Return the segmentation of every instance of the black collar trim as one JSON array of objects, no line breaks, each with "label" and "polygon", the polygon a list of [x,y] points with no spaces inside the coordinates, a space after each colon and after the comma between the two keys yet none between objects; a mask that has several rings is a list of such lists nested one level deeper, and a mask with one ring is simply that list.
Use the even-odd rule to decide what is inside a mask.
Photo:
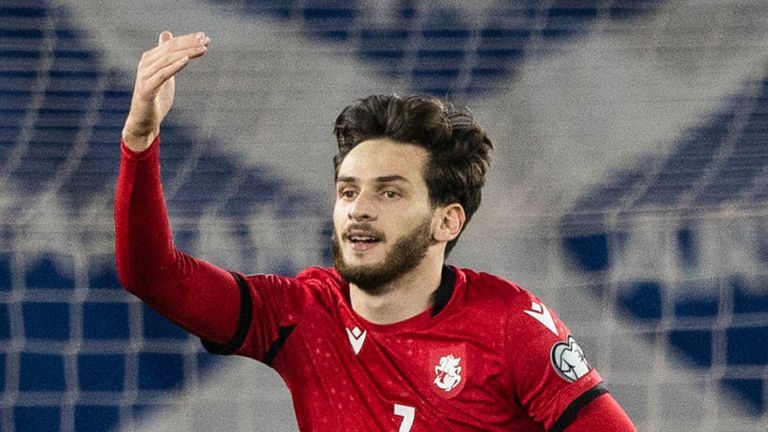
[{"label": "black collar trim", "polygon": [[431,316],[435,317],[439,312],[443,310],[449,301],[454,291],[456,278],[455,272],[449,267],[444,265],[441,272],[441,281],[435,293],[435,297],[434,304],[432,309]]}]

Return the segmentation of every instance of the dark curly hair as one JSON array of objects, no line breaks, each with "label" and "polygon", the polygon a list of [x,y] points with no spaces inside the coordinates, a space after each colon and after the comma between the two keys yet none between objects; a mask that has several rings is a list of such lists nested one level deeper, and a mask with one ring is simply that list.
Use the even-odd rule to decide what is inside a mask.
[{"label": "dark curly hair", "polygon": [[[459,203],[467,214],[464,228],[481,204],[481,190],[485,182],[485,176],[490,164],[490,153],[493,148],[492,143],[484,131],[475,121],[469,111],[456,109],[452,104],[434,97],[419,95],[406,97],[374,95],[357,101],[343,110],[336,120],[334,130],[338,143],[339,152],[334,158],[335,171],[337,176],[339,166],[346,156],[355,146],[364,141],[377,138],[388,138],[392,141],[420,146],[428,151],[429,157],[423,174],[429,193],[431,204],[437,206]],[[446,255],[451,251],[457,241],[458,237],[446,245]]]}]

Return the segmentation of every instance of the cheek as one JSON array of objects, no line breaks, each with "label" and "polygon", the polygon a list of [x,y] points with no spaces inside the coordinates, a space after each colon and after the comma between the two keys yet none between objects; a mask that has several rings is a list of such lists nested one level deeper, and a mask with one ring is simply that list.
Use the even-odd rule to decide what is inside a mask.
[{"label": "cheek", "polygon": [[333,219],[334,227],[339,228],[341,227],[346,219],[347,212],[344,207],[343,203],[336,202],[334,206],[333,215]]}]

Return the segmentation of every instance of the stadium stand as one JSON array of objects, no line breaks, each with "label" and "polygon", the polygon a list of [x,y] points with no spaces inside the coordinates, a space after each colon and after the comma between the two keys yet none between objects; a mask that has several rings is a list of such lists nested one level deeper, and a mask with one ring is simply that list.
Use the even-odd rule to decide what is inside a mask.
[{"label": "stadium stand", "polygon": [[[0,182],[13,199],[5,200],[2,207],[4,236],[0,258],[0,388],[2,399],[0,431],[107,430],[158,406],[211,364],[212,357],[202,352],[197,341],[121,290],[112,254],[99,245],[105,235],[103,215],[108,215],[119,162],[117,141],[131,98],[130,76],[105,66],[96,50],[88,42],[88,34],[72,26],[65,7],[49,1],[30,3],[18,1],[0,4]],[[179,222],[176,237],[178,246],[188,250],[196,244],[201,216],[214,214],[232,227],[234,244],[222,245],[242,252],[245,260],[255,258],[248,225],[242,222],[264,210],[265,203],[294,217],[314,217],[311,205],[298,208],[290,202],[301,199],[294,190],[286,191],[272,172],[244,166],[230,156],[201,148],[205,143],[195,142],[192,127],[175,125],[172,119],[163,132],[164,187],[168,192],[170,214]],[[80,242],[94,249],[69,251],[37,249],[24,240],[41,202],[54,201],[60,210],[56,217],[71,219]],[[292,263],[285,261],[277,271],[293,273]]]},{"label": "stadium stand", "polygon": [[[712,277],[707,277],[701,256],[705,247],[699,239],[714,229],[706,225],[706,220],[724,212],[732,213],[744,219],[746,224],[765,225],[766,183],[768,176],[768,152],[762,135],[766,129],[765,107],[767,77],[745,84],[743,92],[732,97],[702,124],[686,132],[668,156],[625,169],[585,194],[563,218],[563,247],[582,271],[608,275],[610,267],[623,265],[614,260],[619,253],[612,249],[632,240],[627,238],[633,222],[640,217],[656,217],[654,225],[672,225],[682,218],[680,226],[663,234],[675,245],[681,276],[676,288],[665,286],[671,282],[659,279],[624,281],[619,289],[618,305],[633,317],[658,329],[652,336],[665,338],[691,362],[717,376],[723,387],[733,388],[745,398],[750,412],[759,415],[768,409],[765,390],[768,386],[764,377],[744,377],[744,368],[763,368],[768,366],[768,356],[763,344],[754,344],[768,335],[766,299],[765,247],[754,239],[738,244],[747,260],[755,264],[755,270],[737,273],[727,268]],[[673,321],[670,329],[660,324],[667,319]],[[724,253],[736,253],[721,244]],[[755,230],[754,235],[759,239],[765,235]],[[680,293],[674,298],[669,298],[669,292]]]},{"label": "stadium stand", "polygon": [[[120,290],[109,246],[111,194],[119,159],[116,141],[130,101],[130,72],[109,66],[88,39],[87,30],[73,25],[63,2],[7,0],[0,5],[0,184],[4,196],[0,203],[0,431],[94,431],[133,423],[173,404],[188,385],[213,370],[216,360],[204,353],[197,342]],[[706,380],[715,380],[726,395],[740,395],[748,417],[765,420],[768,410],[768,350],[763,342],[768,336],[768,241],[765,211],[768,200],[768,154],[763,140],[768,120],[762,108],[768,95],[768,75],[744,84],[744,91],[727,99],[699,125],[684,132],[670,153],[621,170],[587,191],[558,223],[561,243],[570,271],[587,276],[590,293],[606,303],[648,340],[670,349],[667,356],[692,363]],[[526,59],[548,57],[562,44],[588,34],[594,26],[636,20],[654,13],[666,3],[662,0],[611,0],[497,1],[479,23],[449,7],[440,4],[425,14],[415,0],[390,1],[380,24],[359,0],[318,1],[240,0],[229,5],[250,16],[267,17],[298,26],[305,39],[351,51],[361,63],[373,65],[385,78],[405,83],[410,90],[461,99],[485,97],[515,78]],[[272,168],[251,166],[197,137],[195,126],[172,119],[163,131],[164,182],[179,247],[194,251],[210,244],[240,258],[234,264],[263,261],[270,248],[255,241],[254,223],[292,218],[316,221],[323,218],[297,188],[285,186]],[[674,272],[649,272],[645,278],[615,276],[629,250],[652,254],[635,234],[633,224],[644,224],[649,217],[651,230],[674,249]],[[726,252],[747,257],[747,263],[713,274],[710,263],[723,229],[749,236],[742,252],[737,241],[725,242]],[[34,233],[42,213],[55,208],[53,232]],[[297,265],[288,255],[269,268],[273,272],[292,273]],[[53,249],[39,236],[78,240]],[[329,263],[327,248],[312,244]],[[207,238],[223,230],[225,238]],[[327,224],[318,238],[328,238]]]}]

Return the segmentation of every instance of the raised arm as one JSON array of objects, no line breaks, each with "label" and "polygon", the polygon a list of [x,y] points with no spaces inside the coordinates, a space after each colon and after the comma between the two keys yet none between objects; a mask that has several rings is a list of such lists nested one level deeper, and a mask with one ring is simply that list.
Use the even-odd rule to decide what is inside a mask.
[{"label": "raised arm", "polygon": [[120,280],[126,289],[140,298],[157,311],[199,337],[220,344],[227,344],[235,332],[240,312],[240,289],[232,274],[208,263],[186,255],[175,248],[160,181],[159,142],[160,125],[172,106],[175,89],[174,76],[193,59],[202,56],[207,50],[208,38],[200,33],[174,37],[168,32],[162,32],[158,46],[144,53],[138,67],[131,108],[122,133],[121,162],[115,200],[116,258]]}]

